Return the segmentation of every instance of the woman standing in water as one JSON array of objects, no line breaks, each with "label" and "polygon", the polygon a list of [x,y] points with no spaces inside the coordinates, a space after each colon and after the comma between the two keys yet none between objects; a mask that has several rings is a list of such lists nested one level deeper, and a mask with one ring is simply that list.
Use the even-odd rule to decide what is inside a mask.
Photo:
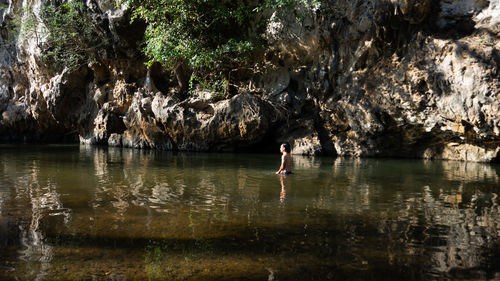
[{"label": "woman standing in water", "polygon": [[292,161],[290,153],[290,145],[287,143],[283,143],[280,147],[280,151],[282,154],[282,158],[281,165],[279,169],[276,173],[277,174],[287,175],[288,174],[292,174],[291,167]]}]

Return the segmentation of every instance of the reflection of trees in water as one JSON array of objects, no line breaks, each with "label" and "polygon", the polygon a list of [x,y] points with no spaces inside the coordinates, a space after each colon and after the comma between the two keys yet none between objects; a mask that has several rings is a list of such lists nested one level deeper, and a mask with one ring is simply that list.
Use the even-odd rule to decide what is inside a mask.
[{"label": "reflection of trees in water", "polygon": [[[104,148],[92,147],[82,147],[81,152],[86,154],[93,165],[93,174],[96,182],[90,203],[95,213],[93,224],[111,224],[112,229],[117,229],[131,227],[125,222],[133,220],[135,224],[142,223],[143,213],[139,210],[145,210],[147,214],[145,224],[148,231],[153,223],[164,225],[163,229],[168,228],[165,224],[172,223],[169,232],[175,232],[175,230],[193,224],[193,220],[210,221],[209,215],[220,219],[227,217],[228,205],[237,190],[234,186],[238,184],[238,175],[244,173],[225,164],[207,161],[207,155],[178,154],[174,156],[174,153],[144,150]],[[174,218],[165,222],[159,222],[162,213]]]},{"label": "reflection of trees in water", "polygon": [[[22,249],[20,256],[26,260],[35,262],[32,276],[39,274],[41,280],[50,264],[54,248],[45,243],[46,233],[40,228],[43,223],[55,229],[50,234],[67,231],[107,238],[111,237],[194,238],[221,235],[238,235],[237,230],[254,231],[256,241],[267,231],[278,229],[296,231],[297,224],[304,224],[304,233],[312,233],[327,241],[331,234],[323,234],[322,227],[329,230],[327,223],[334,222],[341,226],[333,226],[342,233],[340,246],[355,249],[371,235],[383,237],[389,264],[398,264],[397,259],[401,254],[426,257],[431,270],[438,274],[450,272],[457,268],[481,267],[484,262],[484,251],[498,243],[498,232],[500,228],[500,211],[494,186],[499,186],[499,173],[494,166],[455,162],[417,162],[344,159],[328,160],[304,157],[294,157],[294,168],[301,171],[280,183],[280,177],[260,168],[253,169],[251,161],[236,157],[199,154],[174,154],[165,152],[92,147],[81,149],[77,162],[79,167],[67,172],[88,174],[78,179],[82,182],[72,188],[56,176],[63,168],[51,162],[30,161],[13,170],[8,158],[0,168],[5,175],[15,175],[1,181],[13,186],[7,194],[0,188],[0,216],[8,206],[30,207],[27,213],[19,215]],[[60,194],[69,192],[75,199],[68,199],[63,206]],[[286,198],[283,205],[278,202],[284,185]],[[338,247],[332,239],[329,247]],[[73,208],[76,212],[72,213],[63,207]],[[359,261],[363,259],[363,253],[358,252]],[[376,235],[366,232],[375,229]],[[51,223],[62,223],[66,228]],[[54,219],[44,220],[52,215]]]},{"label": "reflection of trees in water", "polygon": [[[24,272],[25,276],[30,276],[35,280],[44,280],[50,267],[53,256],[53,247],[49,245],[45,242],[45,236],[41,225],[50,217],[57,217],[62,218],[62,223],[67,224],[71,219],[71,214],[70,210],[63,207],[57,185],[57,180],[53,179],[57,176],[57,169],[53,167],[51,173],[45,174],[42,170],[42,165],[39,160],[34,160],[25,164],[24,169],[22,173],[9,171],[3,167],[4,176],[8,178],[3,182],[8,182],[13,185],[9,188],[11,191],[10,196],[2,196],[3,202],[0,207],[9,210],[17,215],[15,225],[11,225],[18,229],[3,229],[2,232],[6,237],[10,236],[10,232],[18,233],[19,237],[20,248],[18,251],[18,258],[26,262],[26,268],[22,268]],[[9,161],[1,161],[5,164]]]},{"label": "reflection of trees in water", "polygon": [[176,154],[165,152],[142,150],[89,147],[82,147],[81,153],[86,153],[93,163],[96,186],[91,203],[94,209],[99,208],[113,210],[118,221],[118,216],[127,212],[130,208],[137,207],[147,208],[154,212],[167,213],[172,212],[179,208],[188,208],[193,211],[212,210],[217,206],[227,209],[229,202],[240,201],[243,197],[247,202],[257,201],[259,197],[260,177],[248,173],[248,162],[235,157],[236,165],[230,160],[228,164],[225,156],[219,157],[215,155],[182,153]]}]

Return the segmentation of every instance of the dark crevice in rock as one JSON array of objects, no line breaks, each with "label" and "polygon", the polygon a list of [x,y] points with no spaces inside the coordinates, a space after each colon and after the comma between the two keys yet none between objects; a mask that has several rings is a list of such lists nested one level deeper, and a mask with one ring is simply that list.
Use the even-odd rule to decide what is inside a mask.
[{"label": "dark crevice in rock", "polygon": [[0,37],[3,42],[7,41],[9,38],[9,33],[10,29],[8,28],[7,27],[10,20],[7,16],[3,21],[0,27]]},{"label": "dark crevice in rock", "polygon": [[436,143],[440,143],[432,133],[427,132],[420,126],[415,126],[411,125],[401,126],[395,121],[393,117],[382,111],[380,119],[384,124],[386,129],[379,135],[375,135],[376,147],[379,149],[378,156],[393,157],[422,158],[423,155],[426,149],[430,148],[435,151],[440,149],[438,144],[436,147]]},{"label": "dark crevice in rock", "polygon": [[115,114],[109,114],[108,118],[108,122],[107,126],[108,126],[107,130],[109,134],[116,133],[121,134],[127,129],[123,121],[123,118],[120,117]]},{"label": "dark crevice in rock", "polygon": [[500,164],[500,150],[494,158],[493,158],[491,162],[493,163]]},{"label": "dark crevice in rock", "polygon": [[68,132],[65,128],[61,127],[54,126],[50,129],[42,132],[34,120],[28,120],[23,124],[19,124],[18,128],[0,128],[0,142],[5,143],[27,143],[32,144],[43,143],[69,143],[73,144],[78,143],[78,131],[72,131]]},{"label": "dark crevice in rock", "polygon": [[[500,78],[500,50],[496,49],[495,48],[492,52],[493,56],[492,57],[495,63],[496,67],[496,71],[495,75],[499,76]],[[500,35],[499,38],[500,40]]]},{"label": "dark crevice in rock", "polygon": [[171,73],[165,70],[163,66],[159,63],[155,63],[151,66],[150,71],[150,75],[155,87],[161,92],[164,93],[169,93],[170,89],[176,86],[175,85],[175,84],[172,80]]},{"label": "dark crevice in rock", "polygon": [[249,153],[279,153],[279,147],[281,143],[277,142],[276,138],[272,132],[270,131],[262,137],[262,139],[256,143],[248,145],[238,145],[234,146],[232,151],[238,152]]},{"label": "dark crevice in rock", "polygon": [[316,116],[314,120],[315,120],[315,129],[318,133],[318,136],[321,144],[322,150],[323,155],[328,156],[337,156],[338,154],[336,150],[332,139],[330,134],[326,128],[325,127],[324,120],[323,120],[318,116]]},{"label": "dark crevice in rock", "polygon": [[93,82],[97,87],[101,87],[102,86],[106,83],[110,81],[110,77],[111,75],[107,67],[104,63],[100,62],[96,62],[91,65],[92,72]]},{"label": "dark crevice in rock", "polygon": [[476,22],[473,17],[480,11],[489,6],[489,0],[483,0],[473,1],[463,4],[467,5],[467,11],[461,11],[461,9],[456,7],[458,5],[452,1],[444,0],[440,1],[431,1],[431,6],[429,18],[425,22],[425,31],[430,34],[438,38],[447,39],[454,39],[454,40],[466,37],[472,35],[476,30]]},{"label": "dark crevice in rock", "polygon": [[131,50],[135,50],[135,55],[142,56],[138,51],[140,45],[143,39],[143,35],[146,29],[147,25],[143,20],[139,19],[134,20],[131,24],[130,19],[129,21],[131,11],[129,10],[120,20],[114,23],[114,27],[121,40],[127,43],[126,50],[128,53]]}]

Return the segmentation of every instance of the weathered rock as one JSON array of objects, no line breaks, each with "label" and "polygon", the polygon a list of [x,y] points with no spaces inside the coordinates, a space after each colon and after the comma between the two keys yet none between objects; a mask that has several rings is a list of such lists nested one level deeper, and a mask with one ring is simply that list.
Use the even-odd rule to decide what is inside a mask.
[{"label": "weathered rock", "polygon": [[492,159],[499,158],[500,156],[500,147],[492,148],[485,148],[469,144],[448,143],[443,149],[442,153],[436,158],[443,159],[449,159],[465,161],[482,162],[488,162]]},{"label": "weathered rock", "polygon": [[114,133],[110,135],[108,139],[108,145],[114,147],[121,147],[122,145],[122,135],[120,134]]},{"label": "weathered rock", "polygon": [[285,68],[272,68],[270,69],[266,69],[266,71],[260,75],[258,81],[255,82],[255,86],[261,88],[263,92],[271,96],[276,95],[282,92],[287,89],[290,83],[290,76],[289,71]]},{"label": "weathered rock", "polygon": [[316,132],[313,119],[300,119],[291,121],[287,124],[282,126],[282,128],[277,132],[282,135],[277,138],[281,142],[287,142],[291,145],[292,149],[291,153],[299,155],[322,155],[322,146],[317,132]]},{"label": "weathered rock", "polygon": [[[309,155],[328,154],[359,157],[370,156],[409,157],[489,162],[499,160],[500,132],[500,1],[467,0],[453,1],[406,0],[323,1],[317,10],[275,12],[263,36],[271,46],[248,81],[238,81],[238,95],[216,102],[211,98],[217,96],[202,89],[188,99],[176,94],[176,82],[169,80],[172,74],[156,65],[150,69],[153,87],[145,87],[146,71],[143,58],[137,54],[136,42],[142,38],[143,24],[129,25],[128,9],[111,5],[107,1],[93,0],[85,3],[93,12],[92,19],[100,26],[110,42],[94,62],[77,70],[55,73],[42,63],[39,43],[33,37],[19,38],[16,44],[0,46],[0,139],[15,141],[33,140],[60,141],[65,139],[73,140],[77,131],[81,143],[172,150],[218,151],[246,149],[266,149],[282,141],[291,142],[293,153]],[[9,8],[0,13],[1,40],[5,40],[7,16],[23,4],[19,1],[9,1]],[[32,11],[39,13],[41,2],[37,2]]]},{"label": "weathered rock", "polygon": [[190,99],[177,103],[171,98],[156,94],[152,104],[152,109],[156,122],[160,123],[164,129],[164,134],[169,135],[178,150],[208,151],[234,150],[238,148],[247,147],[259,142],[267,135],[272,127],[273,110],[271,106],[257,97],[249,94],[240,94],[228,100],[221,101],[212,105],[208,100],[198,99]]},{"label": "weathered rock", "polygon": [[482,10],[474,16],[474,20],[476,23],[476,28],[485,28],[495,33],[500,32],[500,1],[496,0],[490,0],[487,8]]},{"label": "weathered rock", "polygon": [[472,32],[475,26],[475,21],[473,20],[473,16],[476,15],[483,10],[488,7],[488,1],[482,0],[460,0],[456,1],[440,1],[440,7],[441,9],[438,21],[437,22],[438,26],[442,28],[452,28],[457,29],[461,32],[469,33]]}]

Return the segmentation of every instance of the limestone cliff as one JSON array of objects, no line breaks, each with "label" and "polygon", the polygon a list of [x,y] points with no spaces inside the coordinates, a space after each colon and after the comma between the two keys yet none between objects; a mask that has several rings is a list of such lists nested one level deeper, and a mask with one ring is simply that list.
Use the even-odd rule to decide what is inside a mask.
[{"label": "limestone cliff", "polygon": [[[261,150],[276,149],[278,141],[291,141],[294,153],[310,155],[324,154],[361,157],[383,156],[465,160],[490,162],[500,160],[500,0],[439,0],[353,0],[322,1],[321,9],[307,11],[307,16],[298,21],[293,11],[273,14],[264,36],[270,46],[262,61],[255,65],[247,79],[239,81],[233,97],[222,100],[213,99],[210,93],[199,91],[190,97],[182,97],[177,94],[171,73],[157,66],[151,69],[152,86],[145,86],[147,71],[136,43],[142,36],[144,26],[129,23],[129,12],[104,0],[87,0],[86,4],[94,14],[93,21],[102,28],[101,35],[109,40],[95,61],[76,70],[55,72],[39,60],[43,50],[43,38],[19,37],[14,45],[2,44],[0,51],[0,138],[5,141],[47,141],[78,140],[83,143],[158,149],[206,151]],[[12,0],[0,11],[1,43],[7,39],[9,21],[16,7],[21,7],[24,2]],[[40,3],[31,8],[36,13]]]}]

